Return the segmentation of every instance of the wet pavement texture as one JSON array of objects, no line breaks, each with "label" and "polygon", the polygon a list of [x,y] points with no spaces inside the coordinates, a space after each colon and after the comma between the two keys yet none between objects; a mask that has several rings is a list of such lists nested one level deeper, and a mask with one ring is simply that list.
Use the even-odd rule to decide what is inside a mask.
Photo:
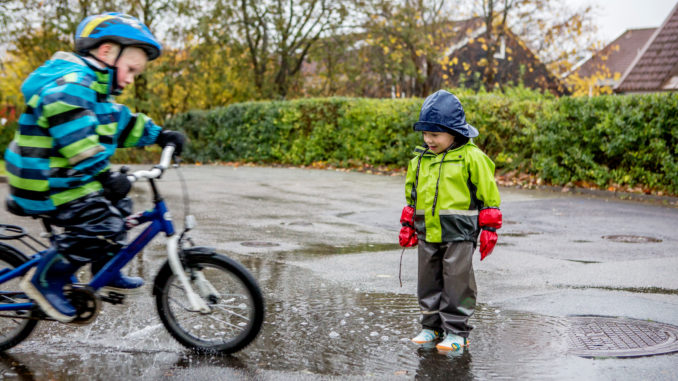
[{"label": "wet pavement texture", "polygon": [[[85,327],[42,322],[28,340],[0,356],[0,379],[99,379],[241,379],[246,380],[389,379],[456,380],[513,379],[632,379],[661,380],[678,378],[678,353],[632,358],[597,357],[585,358],[573,354],[572,333],[579,315],[596,315],[678,325],[678,240],[675,235],[678,209],[659,205],[552,193],[501,188],[504,222],[495,251],[485,262],[473,257],[480,303],[471,321],[470,348],[463,353],[440,353],[434,348],[419,347],[408,341],[420,330],[416,291],[416,249],[406,249],[402,261],[402,288],[398,278],[401,249],[397,244],[398,222],[404,199],[404,178],[331,171],[258,167],[186,166],[181,169],[189,182],[191,209],[199,224],[191,235],[198,244],[211,246],[243,263],[259,281],[266,299],[267,314],[262,332],[254,343],[234,356],[203,356],[186,351],[167,334],[156,313],[149,286],[120,306],[104,305],[97,321]],[[150,283],[164,260],[164,237],[160,237],[126,268]],[[158,184],[173,213],[175,224],[180,225],[183,209],[178,176],[170,170]],[[1,210],[0,221],[27,226],[33,234],[41,231],[35,221],[12,216]],[[135,184],[133,195],[138,209],[147,208],[150,201],[146,184]],[[4,199],[8,189],[0,186],[0,197]]]}]

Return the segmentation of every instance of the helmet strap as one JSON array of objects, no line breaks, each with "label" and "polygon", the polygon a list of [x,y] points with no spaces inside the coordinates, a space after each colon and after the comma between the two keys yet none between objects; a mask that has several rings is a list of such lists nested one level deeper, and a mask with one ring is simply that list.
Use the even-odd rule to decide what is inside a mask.
[{"label": "helmet strap", "polygon": [[112,67],[110,67],[111,71],[111,94],[116,96],[121,94],[123,89],[118,86],[117,75],[117,65],[119,60],[122,55],[123,51],[126,47],[122,44]]},{"label": "helmet strap", "polygon": [[126,47],[121,45],[121,48],[118,53],[114,61],[113,66],[100,59],[90,52],[87,55],[102,64],[108,69],[109,73],[109,88],[112,95],[116,96],[121,94],[123,89],[118,86],[117,79],[117,64],[125,48]]}]

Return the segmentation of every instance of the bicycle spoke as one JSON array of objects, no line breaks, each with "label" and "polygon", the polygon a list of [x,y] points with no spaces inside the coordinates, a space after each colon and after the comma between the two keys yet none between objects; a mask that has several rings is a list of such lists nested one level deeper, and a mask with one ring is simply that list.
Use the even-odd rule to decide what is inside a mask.
[{"label": "bicycle spoke", "polygon": [[249,318],[240,314],[234,312],[221,306],[218,306],[217,304],[216,308],[220,309],[225,312],[230,314],[241,318],[244,320],[249,321]]},{"label": "bicycle spoke", "polygon": [[188,266],[200,269],[201,273],[198,280],[190,283],[192,288],[207,304],[210,309],[207,313],[189,310],[187,293],[179,279],[170,272],[165,279],[160,278],[163,292],[157,295],[158,308],[163,322],[173,336],[184,345],[190,348],[227,353],[232,353],[239,350],[252,341],[260,329],[263,316],[263,306],[261,302],[261,294],[256,284],[242,267],[230,259],[218,256],[199,258],[187,258]]},{"label": "bicycle spoke", "polygon": [[169,296],[168,301],[172,302],[172,301],[174,302],[183,309],[188,312],[194,312],[187,306],[180,302],[177,298],[171,297],[170,298]]}]

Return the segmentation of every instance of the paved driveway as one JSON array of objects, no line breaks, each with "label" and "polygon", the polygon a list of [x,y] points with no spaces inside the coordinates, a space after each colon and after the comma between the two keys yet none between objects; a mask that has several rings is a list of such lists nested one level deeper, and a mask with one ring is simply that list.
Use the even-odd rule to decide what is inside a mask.
[{"label": "paved driveway", "polygon": [[[678,325],[678,268],[677,209],[650,204],[501,188],[504,228],[499,231],[499,244],[490,258],[480,263],[477,253],[474,262],[479,290],[479,308],[474,316],[470,350],[457,358],[413,345],[407,340],[419,329],[416,297],[416,251],[408,248],[403,255],[401,288],[397,277],[401,251],[397,245],[398,219],[404,201],[403,178],[334,171],[258,167],[184,166],[181,171],[189,182],[191,210],[200,224],[192,235],[197,242],[210,245],[244,263],[261,283],[268,304],[264,330],[255,343],[233,357],[204,357],[185,351],[169,337],[156,316],[149,289],[123,306],[105,306],[96,322],[83,328],[52,323],[42,325],[26,342],[6,353],[1,374],[8,376],[30,375],[40,379],[162,379],[366,379],[486,379],[499,377],[537,379],[676,379],[677,354],[627,359],[584,359],[567,353],[568,316],[594,314],[655,321]],[[129,266],[129,273],[144,276],[149,284],[163,260],[163,239],[159,239]],[[160,184],[178,224],[183,214],[180,183],[175,171],[167,173]],[[1,210],[0,221],[27,225],[32,232],[40,231],[33,221],[12,216]],[[144,208],[150,200],[147,190],[139,183],[133,192],[138,208]],[[6,186],[0,186],[0,197],[6,197]]]}]

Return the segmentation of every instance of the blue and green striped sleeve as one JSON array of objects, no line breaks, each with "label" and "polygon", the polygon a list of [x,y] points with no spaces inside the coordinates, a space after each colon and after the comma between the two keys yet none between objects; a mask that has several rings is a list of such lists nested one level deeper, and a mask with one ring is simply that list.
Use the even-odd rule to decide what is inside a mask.
[{"label": "blue and green striped sleeve", "polygon": [[124,105],[120,105],[121,109],[119,128],[122,129],[118,137],[118,147],[141,147],[154,144],[162,128],[154,123],[151,118],[141,113],[131,113],[129,109]]}]

